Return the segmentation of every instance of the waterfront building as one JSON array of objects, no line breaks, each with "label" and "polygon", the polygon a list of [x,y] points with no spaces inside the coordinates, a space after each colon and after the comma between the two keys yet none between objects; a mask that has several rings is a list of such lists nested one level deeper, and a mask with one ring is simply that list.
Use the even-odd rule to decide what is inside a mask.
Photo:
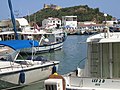
[{"label": "waterfront building", "polygon": [[92,33],[97,32],[102,32],[104,27],[104,24],[97,24],[93,22],[78,22],[78,29],[80,33],[81,31],[81,34],[84,34],[85,31],[85,33],[88,32],[89,33],[90,32],[94,32]]},{"label": "waterfront building", "polygon": [[66,28],[67,29],[77,29],[77,16],[62,16],[62,26]]},{"label": "waterfront building", "polygon": [[61,20],[58,18],[49,17],[49,18],[43,20],[42,23],[42,27],[47,29],[58,28],[61,26]]}]

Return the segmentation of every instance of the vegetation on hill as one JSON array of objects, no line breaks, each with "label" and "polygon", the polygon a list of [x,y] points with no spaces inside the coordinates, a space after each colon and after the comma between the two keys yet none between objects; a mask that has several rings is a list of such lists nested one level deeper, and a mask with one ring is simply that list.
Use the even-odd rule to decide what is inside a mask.
[{"label": "vegetation on hill", "polygon": [[[43,9],[39,11],[38,11],[35,13],[29,16],[25,16],[25,17],[28,21],[30,17],[30,21],[32,21],[37,22],[40,26],[41,24],[43,19],[45,19],[49,17],[51,17],[60,18],[61,20],[62,16],[68,16],[72,15],[77,16],[77,20],[78,22],[89,21],[93,21],[97,23],[100,23],[105,20],[104,13],[100,12],[99,9],[100,8],[91,8],[87,6],[89,5],[82,5],[78,6],[70,7],[59,9],[61,10],[50,9],[52,8]],[[110,15],[109,14],[106,18],[108,19],[106,20],[111,20],[112,16]]]}]

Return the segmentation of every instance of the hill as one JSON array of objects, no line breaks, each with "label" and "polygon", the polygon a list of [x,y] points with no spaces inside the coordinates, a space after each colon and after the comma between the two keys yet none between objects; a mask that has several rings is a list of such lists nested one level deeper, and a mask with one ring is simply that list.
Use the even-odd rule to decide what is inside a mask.
[{"label": "hill", "polygon": [[[59,9],[61,10],[50,9],[52,8],[42,9],[33,14],[29,16],[25,16],[25,17],[28,21],[30,17],[30,21],[34,21],[38,23],[40,26],[41,24],[43,19],[50,17],[53,17],[60,18],[61,20],[62,16],[66,16],[73,15],[77,16],[77,18],[78,22],[89,21],[93,21],[97,23],[102,23],[100,22],[104,21],[104,13],[100,12],[99,9],[100,8],[91,8],[87,6],[89,5],[82,5],[78,6],[70,7]],[[109,14],[106,18],[108,19],[106,20],[111,20],[112,16],[110,15]]]}]

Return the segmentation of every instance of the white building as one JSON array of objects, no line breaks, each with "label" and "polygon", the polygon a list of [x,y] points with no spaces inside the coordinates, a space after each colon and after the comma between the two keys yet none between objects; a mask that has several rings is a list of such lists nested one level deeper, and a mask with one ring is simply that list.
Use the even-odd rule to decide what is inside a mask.
[{"label": "white building", "polygon": [[66,28],[67,29],[72,29],[70,28],[74,29],[77,29],[77,16],[62,16],[62,26]]},{"label": "white building", "polygon": [[61,27],[61,20],[58,18],[54,18],[50,17],[48,18],[43,20],[42,23],[42,27],[48,29],[54,28],[58,28]]}]

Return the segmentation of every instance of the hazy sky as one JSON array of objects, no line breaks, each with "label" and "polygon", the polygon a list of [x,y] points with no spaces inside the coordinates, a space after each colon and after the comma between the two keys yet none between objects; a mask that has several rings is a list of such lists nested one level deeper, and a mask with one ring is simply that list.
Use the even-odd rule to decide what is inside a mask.
[{"label": "hazy sky", "polygon": [[[117,18],[120,18],[120,10],[119,12],[120,8],[119,10],[120,6],[119,8],[120,4],[120,0],[10,0],[12,1],[13,11],[17,12],[18,14],[19,12],[19,16],[25,16],[25,15],[34,13],[39,10],[42,9],[44,4],[54,4],[60,6],[64,8],[64,7],[68,7],[82,5],[87,5],[92,8],[99,8],[101,12],[103,12],[111,15]],[[10,16],[10,14],[8,6],[8,0],[0,0],[0,20],[9,18]]]}]

